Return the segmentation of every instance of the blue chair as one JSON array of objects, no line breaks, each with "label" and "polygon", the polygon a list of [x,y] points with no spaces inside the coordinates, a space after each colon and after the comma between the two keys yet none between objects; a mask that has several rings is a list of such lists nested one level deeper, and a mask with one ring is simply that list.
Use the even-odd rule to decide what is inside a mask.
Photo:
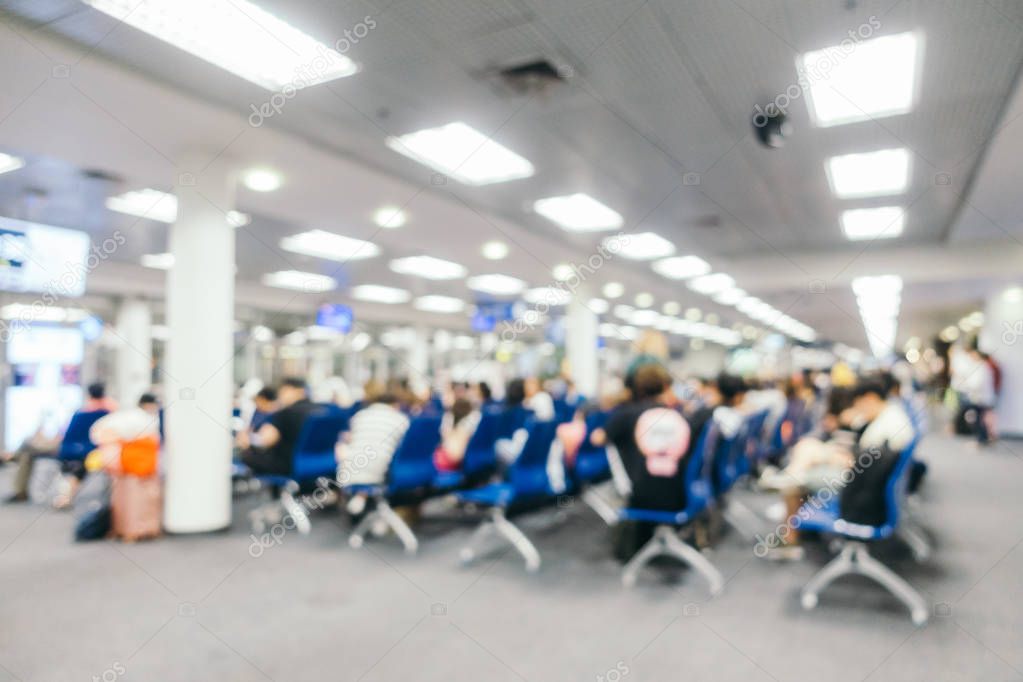
[{"label": "blue chair", "polygon": [[[799,528],[838,536],[844,543],[840,553],[817,573],[802,590],[801,601],[803,608],[809,610],[817,606],[820,592],[836,579],[849,574],[863,575],[874,580],[905,604],[909,609],[913,623],[920,627],[928,621],[928,609],[926,601],[913,587],[889,568],[870,555],[868,544],[892,537],[898,530],[903,491],[909,466],[917,443],[916,438],[899,454],[886,479],[884,492],[885,514],[883,522],[878,525],[864,525],[842,519],[839,499],[825,505],[815,504],[812,499],[797,512],[801,522]],[[871,466],[879,466],[882,460],[878,460]]]},{"label": "blue chair", "polygon": [[622,580],[624,586],[630,588],[635,585],[640,571],[655,558],[662,556],[670,556],[692,567],[708,581],[712,595],[717,595],[723,590],[725,581],[719,570],[696,549],[678,537],[677,533],[705,513],[714,503],[711,484],[707,469],[704,465],[706,460],[718,445],[719,438],[716,426],[708,422],[685,464],[686,507],[677,511],[663,511],[628,507],[619,511],[619,518],[623,521],[645,522],[656,524],[653,536],[629,561],[623,569]]},{"label": "blue chair", "polygon": [[432,486],[439,491],[446,491],[479,484],[490,478],[497,469],[498,462],[495,448],[499,416],[496,412],[484,410],[480,416],[480,420],[466,448],[461,470],[448,472],[437,472]]},{"label": "blue chair", "polygon": [[101,418],[109,413],[105,410],[96,410],[94,411],[79,411],[72,416],[60,445],[57,458],[62,462],[84,461],[89,453],[97,447],[90,439],[89,432],[92,426]]},{"label": "blue chair", "polygon": [[[313,483],[323,488],[336,476],[335,446],[341,434],[349,428],[349,416],[334,404],[320,405],[306,417],[294,450],[291,471],[288,475],[260,474],[253,477],[265,485],[278,488],[280,497],[272,506],[280,505],[293,520],[298,531],[307,535],[311,529],[306,502],[295,499],[303,487]],[[253,532],[264,533],[269,509],[265,507],[254,511],[251,517]]]},{"label": "blue chair", "polygon": [[547,504],[557,498],[551,487],[547,471],[547,460],[555,437],[556,421],[532,421],[527,425],[528,436],[520,454],[507,471],[503,482],[490,484],[476,489],[458,492],[457,496],[460,502],[489,509],[489,518],[482,522],[460,555],[463,564],[468,564],[483,553],[479,547],[495,534],[513,546],[523,556],[528,571],[535,572],[541,565],[540,553],[522,531],[506,517],[510,509]]},{"label": "blue chair", "polygon": [[353,530],[348,541],[352,548],[357,549],[363,546],[366,534],[378,520],[382,520],[399,538],[408,554],[416,554],[419,542],[412,530],[394,510],[392,505],[421,501],[432,494],[437,472],[433,462],[433,455],[440,442],[440,428],[441,418],[437,416],[420,416],[412,420],[406,433],[390,461],[386,481],[381,485],[359,484],[344,485],[344,490],[351,494],[364,494],[371,498],[371,508]]},{"label": "blue chair", "polygon": [[613,445],[601,446],[593,445],[590,438],[594,431],[605,426],[608,418],[605,412],[595,412],[587,416],[587,426],[586,437],[580,447],[570,474],[571,484],[578,492],[581,499],[609,526],[617,524],[618,512],[599,491],[598,487],[612,478],[609,450]]}]

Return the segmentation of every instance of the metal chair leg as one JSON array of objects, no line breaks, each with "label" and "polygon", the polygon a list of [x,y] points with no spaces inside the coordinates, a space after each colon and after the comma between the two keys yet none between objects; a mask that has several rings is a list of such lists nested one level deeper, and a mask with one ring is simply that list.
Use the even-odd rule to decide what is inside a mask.
[{"label": "metal chair leg", "polygon": [[855,573],[854,557],[858,543],[847,543],[842,548],[839,554],[826,565],[818,573],[814,575],[801,592],[801,603],[804,609],[810,610],[817,606],[820,592],[837,578],[847,574]]},{"label": "metal chair leg", "polygon": [[583,502],[589,506],[593,511],[597,513],[608,526],[613,526],[617,524],[618,520],[618,514],[614,507],[593,487],[589,487],[581,495]]},{"label": "metal chair leg", "polygon": [[492,510],[492,521],[496,531],[508,541],[520,554],[524,558],[527,572],[535,572],[540,568],[541,559],[538,551],[532,543],[518,527],[507,519],[503,509],[497,508]]},{"label": "metal chair leg", "polygon": [[348,542],[349,546],[354,549],[360,549],[364,543],[365,536],[379,517],[378,511],[374,510],[367,513],[356,526],[349,537]]},{"label": "metal chair leg", "polygon": [[908,519],[904,519],[899,525],[895,533],[903,540],[910,549],[915,560],[919,563],[923,563],[929,559],[932,551],[930,543],[919,526]]},{"label": "metal chair leg", "polygon": [[675,532],[668,533],[667,544],[673,555],[690,566],[699,573],[707,580],[711,595],[716,596],[723,591],[725,582],[724,577],[716,567],[698,550],[678,537]]},{"label": "metal chair leg", "polygon": [[671,556],[692,567],[708,581],[711,594],[716,595],[722,591],[725,583],[723,576],[703,554],[679,538],[672,527],[665,525],[656,527],[653,538],[624,566],[622,577],[623,585],[628,588],[635,585],[639,571],[654,558],[660,556]]},{"label": "metal chair leg", "polygon": [[801,597],[802,606],[806,609],[812,609],[817,605],[819,592],[836,579],[846,574],[859,574],[870,578],[886,589],[909,608],[913,623],[918,626],[924,625],[929,617],[927,604],[923,597],[902,578],[889,568],[871,556],[865,544],[858,542],[849,542],[843,548],[840,554],[815,575],[803,589]]},{"label": "metal chair leg", "polygon": [[475,530],[470,538],[468,543],[461,549],[459,555],[460,561],[463,565],[467,565],[474,561],[477,557],[487,555],[487,546],[492,538],[495,531],[495,526],[491,520],[487,519],[480,523]]},{"label": "metal chair leg", "polygon": [[298,501],[296,497],[300,490],[298,484],[294,482],[289,482],[282,490],[280,496],[280,502],[285,511],[294,521],[296,529],[303,535],[308,535],[311,530],[311,525],[309,519],[308,512],[303,503]]},{"label": "metal chair leg", "polygon": [[909,609],[913,623],[918,626],[926,625],[929,615],[927,603],[924,599],[911,585],[889,568],[871,556],[865,547],[857,554],[857,563],[860,573],[873,579],[895,596]]},{"label": "metal chair leg", "polygon": [[623,569],[622,578],[623,587],[632,588],[636,583],[639,571],[654,558],[667,553],[667,543],[665,535],[661,530],[667,526],[658,526],[655,530],[654,536],[627,562]]},{"label": "metal chair leg", "polygon": [[418,541],[414,533],[404,520],[393,510],[387,502],[383,500],[378,500],[377,505],[376,512],[396,534],[402,543],[407,554],[416,554],[418,547]]}]

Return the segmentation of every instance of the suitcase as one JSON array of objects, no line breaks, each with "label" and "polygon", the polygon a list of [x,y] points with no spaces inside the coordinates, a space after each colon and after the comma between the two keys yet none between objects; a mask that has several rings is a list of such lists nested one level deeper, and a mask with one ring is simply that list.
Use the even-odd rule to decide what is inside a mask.
[{"label": "suitcase", "polygon": [[111,500],[111,513],[112,535],[129,543],[142,539],[160,536],[162,523],[162,495],[161,482],[158,476],[144,477],[122,475],[113,477]]}]

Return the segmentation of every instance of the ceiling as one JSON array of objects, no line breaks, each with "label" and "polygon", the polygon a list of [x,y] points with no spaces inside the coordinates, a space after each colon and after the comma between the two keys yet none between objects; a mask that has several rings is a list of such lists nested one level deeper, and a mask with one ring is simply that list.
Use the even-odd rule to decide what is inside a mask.
[{"label": "ceiling", "polygon": [[[829,271],[835,260],[900,267],[887,250],[926,247],[933,258],[956,258],[953,245],[984,240],[1016,247],[1022,237],[1017,154],[1001,152],[1023,144],[1013,112],[1023,106],[1013,95],[1023,56],[1023,4],[1011,0],[978,2],[795,0],[426,0],[335,3],[324,0],[259,0],[260,5],[329,44],[369,16],[376,26],[347,53],[362,66],[358,75],[305,89],[258,129],[245,123],[252,107],[266,101],[270,93],[72,0],[0,0],[0,69],[8,86],[0,95],[0,148],[32,159],[26,170],[0,175],[0,208],[5,215],[82,228],[98,235],[121,228],[133,236],[114,258],[125,265],[166,247],[166,225],[110,213],[102,207],[105,195],[147,186],[172,190],[184,150],[195,148],[253,163],[269,163],[282,170],[289,183],[273,196],[240,191],[237,206],[255,217],[237,236],[239,280],[253,282],[270,269],[301,269],[336,274],[342,285],[367,282],[468,297],[463,282],[429,283],[388,272],[381,258],[343,265],[289,254],[276,247],[280,237],[317,226],[381,243],[386,258],[425,252],[464,263],[472,273],[507,271],[538,285],[550,284],[550,268],[559,261],[583,262],[599,238],[566,234],[529,209],[538,197],[585,191],[622,213],[628,231],[655,231],[735,277],[741,286],[830,337],[861,346],[864,338],[843,267]],[[830,128],[813,127],[804,102],[795,101],[789,111],[794,132],[783,149],[767,150],[755,141],[750,121],[753,105],[766,103],[796,80],[796,56],[837,42],[873,17],[881,35],[916,30],[925,43],[919,98],[909,114]],[[845,203],[831,196],[823,161],[834,154],[904,146],[913,154],[906,229],[899,239],[867,245],[846,242],[837,220]],[[531,178],[482,187],[431,184],[431,171],[387,149],[385,137],[462,119],[531,160],[538,172]],[[993,283],[980,264],[947,288],[936,288],[921,277],[907,286],[899,337],[921,332],[943,308],[951,316],[978,305]],[[599,273],[599,280],[625,281],[630,299],[638,291],[716,311],[732,322],[745,320],[638,265],[618,261]],[[546,57],[569,74],[562,85],[534,95],[513,94],[495,81],[494,69]],[[381,234],[368,217],[383,202],[403,205],[411,216],[408,226]],[[495,265],[480,258],[479,245],[498,238],[513,245],[510,259]],[[791,275],[784,283],[751,274],[766,261]],[[822,296],[806,296],[807,282],[819,276],[835,284]],[[158,273],[128,269],[140,281],[159,281]],[[116,290],[124,276],[96,277]],[[83,177],[82,169],[101,169],[105,177]],[[57,77],[54,67],[67,64],[68,78]],[[314,305],[304,297],[287,305]]]}]

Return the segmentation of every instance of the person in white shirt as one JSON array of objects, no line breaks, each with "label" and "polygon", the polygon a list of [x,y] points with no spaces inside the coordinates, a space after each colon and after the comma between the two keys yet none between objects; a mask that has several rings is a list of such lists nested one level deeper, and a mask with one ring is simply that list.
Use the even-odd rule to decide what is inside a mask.
[{"label": "person in white shirt", "polygon": [[778,560],[799,560],[804,553],[798,543],[798,533],[791,521],[798,513],[807,497],[819,497],[822,502],[841,494],[841,490],[850,479],[849,472],[857,462],[856,453],[886,451],[898,454],[911,444],[915,435],[914,427],[900,400],[888,400],[884,384],[879,381],[865,380],[859,383],[854,392],[852,405],[838,416],[838,421],[852,433],[852,444],[836,436],[826,442],[813,439],[805,439],[797,444],[787,467],[773,476],[769,486],[781,490],[790,524],[780,546],[769,548],[765,554],[766,558]]},{"label": "person in white shirt", "polygon": [[951,358],[952,387],[962,395],[967,406],[975,410],[978,441],[982,444],[987,444],[990,439],[988,424],[988,414],[994,405],[996,400],[994,371],[974,343],[966,352],[956,352]]},{"label": "person in white shirt", "polygon": [[539,421],[549,421],[555,419],[555,410],[553,400],[549,393],[543,390],[539,381],[536,377],[530,377],[525,380],[524,388],[526,397],[523,404],[526,408],[531,410],[534,414],[535,419]]},{"label": "person in white shirt", "polygon": [[[378,485],[385,482],[390,463],[410,424],[409,418],[398,409],[398,399],[394,394],[385,393],[369,406],[359,411],[352,417],[350,430],[344,439],[338,443],[336,454],[339,465],[338,480],[342,486],[356,484]],[[359,515],[365,508],[367,498],[363,495],[354,495],[348,503],[348,512]]]}]

